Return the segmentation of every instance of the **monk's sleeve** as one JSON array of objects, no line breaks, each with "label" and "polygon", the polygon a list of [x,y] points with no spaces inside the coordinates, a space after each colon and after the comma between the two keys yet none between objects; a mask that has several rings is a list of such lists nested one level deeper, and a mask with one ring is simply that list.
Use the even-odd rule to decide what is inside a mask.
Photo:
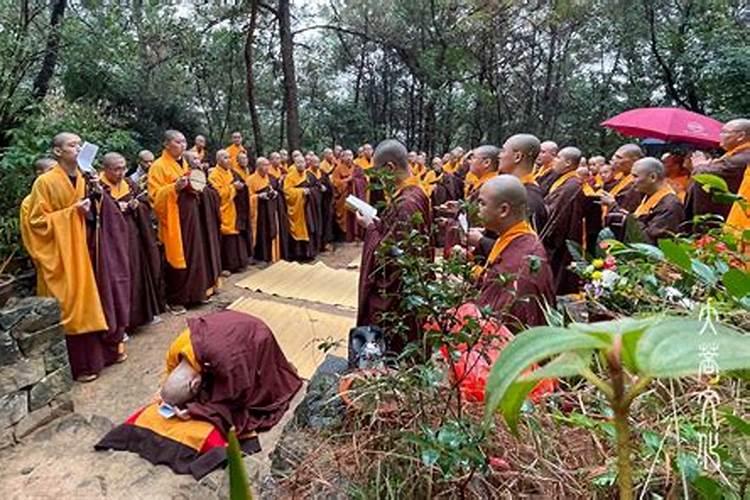
[{"label": "monk's sleeve", "polygon": [[292,183],[288,177],[284,180],[283,187],[283,191],[286,204],[289,221],[289,229],[290,233],[295,240],[307,240],[309,237],[305,217],[305,197],[303,188],[295,186],[293,181]]}]

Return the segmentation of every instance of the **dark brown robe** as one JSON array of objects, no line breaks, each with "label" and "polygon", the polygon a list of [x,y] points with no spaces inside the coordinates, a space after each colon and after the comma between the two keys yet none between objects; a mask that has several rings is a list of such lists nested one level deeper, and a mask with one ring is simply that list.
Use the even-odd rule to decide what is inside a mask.
[{"label": "dark brown robe", "polygon": [[[750,150],[743,150],[731,155],[726,155],[704,166],[696,167],[691,174],[712,174],[724,179],[731,193],[737,193],[742,182],[746,167],[750,162]],[[687,190],[685,202],[686,219],[691,220],[695,217],[710,214],[721,216],[725,221],[733,204],[714,201],[711,194],[704,191],[699,183],[691,180]]]},{"label": "dark brown robe", "polygon": [[656,244],[659,239],[668,238],[672,237],[680,231],[680,226],[685,220],[685,213],[683,205],[676,194],[669,194],[663,198],[659,202],[650,212],[636,218],[643,234],[651,244]]},{"label": "dark brown robe", "polygon": [[601,210],[599,205],[595,203],[596,198],[585,196],[582,187],[582,180],[577,176],[573,176],[545,197],[545,201],[548,211],[548,220],[541,232],[540,237],[546,250],[553,273],[556,295],[562,295],[575,292],[579,289],[579,279],[575,273],[567,268],[573,260],[568,248],[567,241],[572,240],[583,247],[592,248],[596,245],[596,238],[601,228]]},{"label": "dark brown robe", "polygon": [[208,266],[213,260],[208,254],[211,243],[209,239],[211,218],[210,204],[200,202],[209,199],[207,186],[201,195],[185,189],[178,194],[178,202],[182,244],[187,268],[181,269],[174,268],[167,262],[165,266],[166,298],[168,304],[185,306],[201,302],[206,299],[206,291],[215,284],[214,271]]},{"label": "dark brown robe", "polygon": [[206,270],[209,288],[216,284],[222,270],[221,238],[220,229],[221,225],[220,214],[220,198],[218,192],[208,183],[199,195],[200,205],[201,223],[206,263]]},{"label": "dark brown robe", "polygon": [[284,194],[282,188],[285,175],[282,175],[278,180],[270,175],[270,184],[278,194],[277,198],[273,200],[277,207],[278,225],[278,231],[280,243],[280,258],[286,260],[292,260],[292,239],[289,230],[288,210]]},{"label": "dark brown robe", "polygon": [[268,326],[260,319],[247,314],[227,310],[188,320],[190,338],[196,359],[201,366],[203,380],[202,389],[194,402],[188,403],[187,408],[192,418],[210,422],[226,433],[234,426],[239,437],[251,432],[267,430],[279,422],[302,383],[294,368],[285,357]]},{"label": "dark brown robe", "polygon": [[635,183],[631,181],[630,185],[615,196],[617,206],[629,212],[635,211],[643,199],[644,195],[635,188]]},{"label": "dark brown robe", "polygon": [[524,184],[527,194],[527,212],[530,224],[538,234],[543,229],[547,221],[548,214],[546,205],[544,201],[545,194],[541,187],[537,184],[532,184],[528,183]]},{"label": "dark brown robe", "polygon": [[[543,308],[545,301],[553,307],[555,303],[555,294],[552,271],[544,247],[536,235],[526,234],[515,238],[503,251],[493,265],[488,268],[480,279],[480,296],[477,302],[478,307],[490,306],[500,316],[504,325],[516,333],[528,327],[538,326],[546,324]],[[505,275],[512,275],[516,279],[499,279]]]},{"label": "dark brown robe", "polygon": [[551,185],[561,176],[554,169],[550,169],[546,174],[536,179],[536,183],[537,182],[545,198],[549,192]]},{"label": "dark brown robe", "polygon": [[[395,197],[382,214],[379,221],[374,222],[365,232],[360,270],[358,303],[357,326],[383,325],[381,314],[397,312],[400,308],[401,277],[399,269],[391,262],[379,262],[376,254],[381,246],[388,241],[397,241],[414,229],[428,235],[431,225],[430,201],[420,186],[407,186]],[[407,342],[416,340],[418,329],[416,319],[405,315],[402,320],[410,329],[408,339],[392,337],[388,339],[389,350],[397,353],[401,351]],[[413,217],[419,213],[423,220],[418,226],[414,227]],[[431,254],[423,257],[432,258]]]},{"label": "dark brown robe", "polygon": [[152,213],[146,197],[141,195],[136,184],[125,178],[131,191],[117,201],[128,203],[134,199],[139,199],[139,205],[136,209],[127,208],[123,214],[128,226],[128,250],[131,274],[130,314],[129,318],[128,329],[132,330],[149,322],[164,310],[163,291],[161,285],[162,276],[161,261],[157,237],[152,222]]},{"label": "dark brown robe", "polygon": [[315,177],[316,185],[316,189],[319,193],[321,226],[320,237],[320,244],[319,251],[324,251],[328,244],[332,243],[334,239],[335,211],[334,208],[334,188],[329,175],[323,172],[319,179]]},{"label": "dark brown robe", "polygon": [[266,200],[257,198],[257,221],[256,238],[254,242],[253,258],[259,261],[270,262],[273,260],[273,245],[274,240],[279,234],[279,208],[280,204],[277,198],[284,196],[273,188],[273,183],[268,186],[258,193],[270,192],[272,191],[276,193],[276,198]]},{"label": "dark brown robe", "polygon": [[128,250],[128,225],[117,204],[108,193],[102,192],[93,196],[92,210],[88,218],[88,246],[100,300],[107,324],[107,331],[65,336],[73,378],[85,375],[98,374],[105,367],[115,363],[119,355],[118,348],[122,342],[129,321],[130,309],[131,280]]}]

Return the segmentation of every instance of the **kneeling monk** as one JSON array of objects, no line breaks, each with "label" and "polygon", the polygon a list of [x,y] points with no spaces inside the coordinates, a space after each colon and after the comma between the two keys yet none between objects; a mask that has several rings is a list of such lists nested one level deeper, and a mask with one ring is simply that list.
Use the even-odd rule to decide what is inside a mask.
[{"label": "kneeling monk", "polygon": [[286,359],[268,326],[260,318],[234,311],[222,311],[188,320],[188,327],[171,343],[166,358],[166,377],[160,391],[160,399],[174,408],[176,415],[165,414],[155,402],[136,412],[123,424],[113,429],[96,445],[97,449],[131,450],[155,464],[166,464],[179,473],[191,473],[198,478],[221,464],[213,450],[219,448],[223,453],[227,432],[233,427],[240,441],[254,442],[254,452],[260,448],[251,433],[269,429],[279,422],[302,383],[295,370]]}]

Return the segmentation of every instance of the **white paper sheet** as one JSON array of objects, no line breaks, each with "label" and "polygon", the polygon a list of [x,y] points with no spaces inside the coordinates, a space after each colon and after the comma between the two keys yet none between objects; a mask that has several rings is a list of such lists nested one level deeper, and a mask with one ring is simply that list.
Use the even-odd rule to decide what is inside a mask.
[{"label": "white paper sheet", "polygon": [[84,142],[79,153],[77,158],[77,162],[79,167],[86,172],[92,173],[96,173],[93,167],[94,159],[97,153],[99,148],[97,145],[86,142]]},{"label": "white paper sheet", "polygon": [[458,216],[458,221],[459,225],[463,232],[464,233],[468,233],[469,228],[468,221],[467,217],[465,213],[460,213]]},{"label": "white paper sheet", "polygon": [[373,218],[377,216],[377,209],[371,205],[355,196],[350,195],[345,199],[346,206],[352,210],[356,210],[360,212],[363,216]]}]

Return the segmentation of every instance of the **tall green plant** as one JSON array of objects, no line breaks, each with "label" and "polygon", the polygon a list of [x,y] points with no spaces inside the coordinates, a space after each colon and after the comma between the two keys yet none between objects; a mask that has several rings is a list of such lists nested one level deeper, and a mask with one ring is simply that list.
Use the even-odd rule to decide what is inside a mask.
[{"label": "tall green plant", "polygon": [[[492,368],[486,390],[485,423],[489,424],[498,408],[512,433],[517,433],[520,409],[527,395],[538,381],[544,378],[581,376],[601,391],[606,397],[612,410],[616,436],[618,479],[620,499],[627,500],[633,499],[633,483],[631,430],[628,419],[632,403],[655,378],[678,378],[702,374],[705,345],[709,344],[717,362],[717,371],[750,369],[750,337],[723,325],[692,319],[668,317],[655,317],[644,319],[625,318],[620,320],[588,324],[571,324],[567,328],[549,327],[533,328],[515,337]],[[599,357],[605,369],[605,378],[594,372],[594,357]],[[544,361],[550,361],[541,368],[529,374],[522,375],[530,366]]]},{"label": "tall green plant", "polygon": [[230,500],[251,500],[253,498],[241,452],[240,446],[234,428],[229,430],[227,453],[229,465],[230,496]]}]

